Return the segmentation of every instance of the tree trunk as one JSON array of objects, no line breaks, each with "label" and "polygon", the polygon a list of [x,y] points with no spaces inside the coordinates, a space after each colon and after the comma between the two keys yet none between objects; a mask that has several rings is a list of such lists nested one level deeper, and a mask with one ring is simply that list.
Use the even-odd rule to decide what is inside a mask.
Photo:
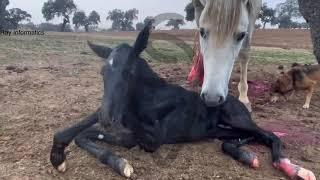
[{"label": "tree trunk", "polygon": [[313,42],[314,50],[314,55],[315,55],[318,62],[320,65],[320,1],[318,0],[298,0],[299,4],[299,8],[301,13],[306,20],[309,25],[310,25],[311,37]]},{"label": "tree trunk", "polygon": [[61,28],[61,32],[65,32],[66,26],[70,21],[69,22],[69,17],[67,16],[65,16],[63,20],[63,22]]},{"label": "tree trunk", "polygon": [[85,31],[88,32],[89,32],[89,25],[85,25]]},{"label": "tree trunk", "polygon": [[264,22],[263,25],[263,29],[265,29],[266,25],[267,22]]}]

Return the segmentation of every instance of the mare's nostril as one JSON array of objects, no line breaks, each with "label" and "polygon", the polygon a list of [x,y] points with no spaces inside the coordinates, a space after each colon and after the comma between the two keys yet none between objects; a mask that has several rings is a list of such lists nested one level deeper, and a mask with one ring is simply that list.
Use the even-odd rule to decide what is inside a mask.
[{"label": "mare's nostril", "polygon": [[203,101],[206,101],[206,97],[205,93],[201,93],[200,96]]},{"label": "mare's nostril", "polygon": [[225,97],[221,96],[219,98],[219,102],[218,100],[219,104],[222,104],[224,102],[224,98]]}]

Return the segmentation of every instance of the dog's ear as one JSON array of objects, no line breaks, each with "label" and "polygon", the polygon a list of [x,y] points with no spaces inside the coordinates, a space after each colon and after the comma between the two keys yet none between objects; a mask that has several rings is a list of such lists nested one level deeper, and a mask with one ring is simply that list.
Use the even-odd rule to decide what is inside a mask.
[{"label": "dog's ear", "polygon": [[89,46],[92,50],[94,52],[100,57],[106,59],[108,58],[112,51],[112,49],[108,47],[97,45],[94,44],[89,41],[87,41],[87,42]]},{"label": "dog's ear", "polygon": [[140,32],[137,38],[133,48],[134,48],[134,54],[137,56],[139,56],[146,48],[147,47],[150,34],[150,32],[153,27],[152,25],[153,21],[149,21],[146,25],[144,29]]},{"label": "dog's ear", "polygon": [[302,69],[296,66],[297,67],[292,68],[292,70],[290,71],[293,81],[298,82],[298,81],[302,82],[304,80],[305,76],[305,74]]},{"label": "dog's ear", "polygon": [[278,74],[279,74],[283,75],[285,70],[284,66],[283,65],[279,65],[278,68]]}]

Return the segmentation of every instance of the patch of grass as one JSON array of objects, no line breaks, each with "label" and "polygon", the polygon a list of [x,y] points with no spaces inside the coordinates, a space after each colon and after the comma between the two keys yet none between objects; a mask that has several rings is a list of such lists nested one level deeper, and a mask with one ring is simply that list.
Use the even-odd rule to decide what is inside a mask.
[{"label": "patch of grass", "polygon": [[[55,57],[58,56],[68,57],[62,59],[78,59],[82,52],[87,52],[91,53],[91,51],[87,45],[86,41],[89,40],[95,43],[111,47],[114,47],[122,43],[133,44],[134,38],[117,37],[88,35],[68,34],[50,33],[43,36],[21,36],[1,37],[0,52],[0,64],[14,63],[18,63],[27,59],[31,61],[37,58],[48,57],[53,54]],[[307,50],[285,50],[277,48],[255,48],[255,46],[251,52],[251,63],[256,64],[290,64],[295,62],[304,63],[314,63],[315,59],[312,52]],[[167,41],[153,40],[143,55],[147,60],[158,61],[166,63],[179,62],[192,62],[192,45],[171,43]]]},{"label": "patch of grass", "polygon": [[272,49],[265,48],[263,49],[253,49],[251,52],[251,62],[249,63],[258,64],[278,64],[276,65],[285,64],[290,64],[295,63],[295,62],[304,64],[304,63],[308,64],[309,63],[315,63],[315,58],[312,52],[305,50],[292,50]]}]

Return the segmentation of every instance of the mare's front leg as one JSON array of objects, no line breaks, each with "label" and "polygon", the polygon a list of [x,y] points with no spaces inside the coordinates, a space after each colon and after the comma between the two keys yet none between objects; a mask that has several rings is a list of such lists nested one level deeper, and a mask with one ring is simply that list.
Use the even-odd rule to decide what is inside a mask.
[{"label": "mare's front leg", "polygon": [[66,166],[65,161],[66,157],[64,153],[65,148],[66,148],[79,133],[88,128],[92,126],[98,122],[98,115],[99,111],[97,111],[85,119],[78,123],[70,127],[58,132],[54,134],[53,144],[50,155],[50,159],[51,163],[57,170],[61,172],[65,172],[66,168]]},{"label": "mare's front leg", "polygon": [[238,59],[240,62],[240,68],[241,72],[240,77],[240,81],[238,85],[239,95],[239,99],[247,108],[251,113],[252,109],[251,104],[248,97],[248,88],[247,77],[249,58],[250,47],[249,45],[250,39],[248,36],[243,43],[243,46],[240,52]]},{"label": "mare's front leg", "polygon": [[108,133],[95,127],[91,127],[90,129],[86,130],[78,135],[75,139],[75,143],[81,148],[87,151],[94,156],[102,163],[109,166],[117,172],[123,176],[128,178],[132,175],[133,171],[133,167],[129,164],[127,160],[116,155],[111,151],[103,146],[97,144],[95,141],[101,141],[112,145],[123,146],[121,147],[132,148],[137,144],[134,137],[131,133],[125,132],[118,132],[114,135]]}]

